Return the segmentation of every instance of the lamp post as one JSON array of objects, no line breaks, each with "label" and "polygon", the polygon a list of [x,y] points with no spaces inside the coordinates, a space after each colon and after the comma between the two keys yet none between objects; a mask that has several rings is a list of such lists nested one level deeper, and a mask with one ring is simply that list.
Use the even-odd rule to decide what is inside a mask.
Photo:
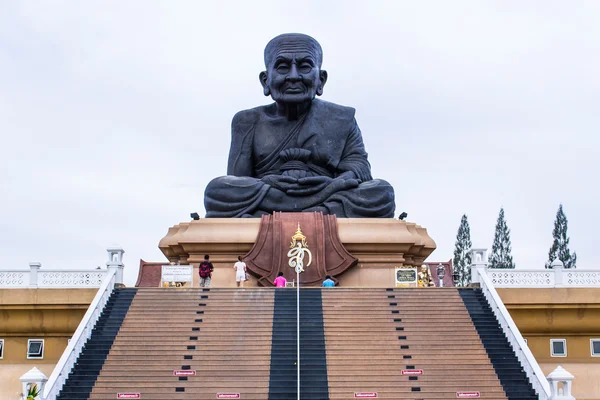
[{"label": "lamp post", "polygon": [[437,276],[439,280],[439,287],[443,287],[443,281],[445,274],[445,269],[443,265],[443,264],[439,263],[437,267]]},{"label": "lamp post", "polygon": [[454,286],[457,286],[457,283],[459,279],[459,275],[457,270],[454,270],[452,275],[453,279]]}]

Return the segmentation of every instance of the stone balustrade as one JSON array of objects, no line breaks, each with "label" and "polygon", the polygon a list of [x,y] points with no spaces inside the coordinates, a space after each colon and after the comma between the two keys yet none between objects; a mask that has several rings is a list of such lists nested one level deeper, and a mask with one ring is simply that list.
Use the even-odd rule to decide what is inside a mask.
[{"label": "stone balustrade", "polygon": [[551,269],[496,269],[486,268],[486,273],[496,288],[572,288],[581,288],[600,287],[600,270],[578,269],[564,269],[561,264],[560,268],[555,266]]},{"label": "stone balustrade", "polygon": [[4,289],[17,288],[99,288],[107,274],[107,269],[47,269],[41,268],[41,263],[30,263],[29,270],[21,269],[0,269],[0,288]]}]

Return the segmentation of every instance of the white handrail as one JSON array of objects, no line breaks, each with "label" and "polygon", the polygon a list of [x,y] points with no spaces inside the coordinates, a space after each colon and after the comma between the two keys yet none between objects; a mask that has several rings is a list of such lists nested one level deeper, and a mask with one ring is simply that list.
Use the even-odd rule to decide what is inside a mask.
[{"label": "white handrail", "polygon": [[521,364],[534,389],[538,395],[540,400],[547,400],[550,396],[550,386],[545,376],[523,338],[521,334],[493,285],[486,272],[486,268],[482,266],[477,266],[481,289],[492,309],[517,357]]},{"label": "white handrail", "polygon": [[85,344],[90,337],[93,329],[112,292],[116,282],[116,270],[109,268],[106,276],[83,318],[52,373],[45,388],[42,398],[45,400],[55,400],[62,389],[66,380],[83,348]]}]

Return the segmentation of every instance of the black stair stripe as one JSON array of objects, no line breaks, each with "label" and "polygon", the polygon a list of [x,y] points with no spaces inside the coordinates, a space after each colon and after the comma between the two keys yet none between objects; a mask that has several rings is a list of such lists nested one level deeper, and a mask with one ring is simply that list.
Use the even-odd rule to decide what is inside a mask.
[{"label": "black stair stripe", "polygon": [[[329,400],[326,357],[321,289],[300,289],[300,367],[300,397],[304,400]],[[296,359],[297,355],[296,308],[296,289],[275,289],[275,299],[273,319],[269,389],[268,400],[296,399],[297,393],[297,372]]]},{"label": "black stair stripe", "polygon": [[100,371],[124,320],[137,290],[133,288],[123,288],[121,289],[114,289],[97,322],[93,329],[92,334],[84,346],[73,369],[69,375],[56,400],[87,400],[91,392]]},{"label": "black stair stripe", "polygon": [[481,290],[482,289],[459,289],[459,293],[471,318],[490,360],[507,396],[508,400],[532,400],[538,398],[513,350]]}]

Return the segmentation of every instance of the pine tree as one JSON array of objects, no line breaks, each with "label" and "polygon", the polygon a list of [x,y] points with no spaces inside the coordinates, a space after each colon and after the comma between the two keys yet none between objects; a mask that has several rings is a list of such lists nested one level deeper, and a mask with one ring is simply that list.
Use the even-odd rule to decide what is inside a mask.
[{"label": "pine tree", "polygon": [[549,252],[548,260],[546,264],[546,268],[551,268],[551,263],[557,258],[563,263],[565,269],[572,268],[576,268],[576,264],[577,256],[575,252],[571,255],[569,244],[570,239],[567,235],[567,229],[568,221],[563,210],[562,204],[560,204],[556,215],[556,219],[554,223],[553,236],[554,240]]},{"label": "pine tree", "polygon": [[470,268],[471,262],[471,255],[468,253],[472,246],[470,235],[470,228],[466,215],[462,215],[461,222],[458,231],[455,246],[453,264],[457,278],[456,285],[460,287],[464,287],[469,285],[471,281],[471,272]]},{"label": "pine tree", "polygon": [[495,232],[494,241],[492,247],[492,253],[489,260],[489,268],[510,268],[514,269],[515,267],[511,253],[511,248],[510,231],[507,226],[504,214],[504,209],[501,208],[498,217]]}]

